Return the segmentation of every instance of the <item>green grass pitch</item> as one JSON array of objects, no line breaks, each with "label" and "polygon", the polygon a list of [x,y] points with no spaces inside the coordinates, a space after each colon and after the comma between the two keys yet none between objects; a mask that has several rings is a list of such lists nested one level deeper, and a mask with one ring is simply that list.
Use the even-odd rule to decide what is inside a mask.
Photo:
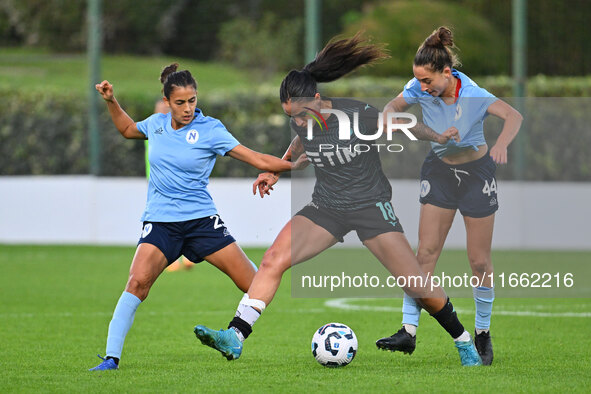
[{"label": "green grass pitch", "polygon": [[[180,64],[181,69],[189,69],[198,81],[200,98],[217,92],[250,87],[257,85],[253,80],[253,74],[225,64],[197,62],[193,60],[166,57],[146,56],[120,56],[104,55],[101,62],[102,79],[108,79],[114,86],[116,96],[123,94],[133,97],[142,97],[151,92],[157,97],[162,87],[158,78],[163,67],[175,62]],[[85,54],[57,54],[37,49],[17,48],[0,48],[0,86],[18,90],[71,92],[77,94],[87,94],[88,88],[87,59]],[[274,82],[273,86],[278,86],[281,80],[274,76],[265,76]]]},{"label": "green grass pitch", "polygon": [[[134,249],[128,247],[50,246],[20,246],[0,245],[0,328],[0,391],[5,392],[146,392],[393,392],[427,391],[434,392],[540,392],[588,391],[591,386],[591,298],[502,298],[495,301],[495,310],[537,312],[533,315],[493,314],[493,340],[495,359],[492,367],[462,368],[452,340],[424,313],[418,333],[417,349],[413,356],[377,351],[374,341],[399,329],[401,299],[360,299],[352,301],[355,305],[393,307],[392,311],[359,311],[339,309],[326,305],[326,299],[292,298],[290,276],[286,275],[275,300],[257,323],[240,359],[229,363],[218,353],[200,344],[191,330],[197,323],[224,329],[233,314],[241,294],[226,277],[208,264],[201,264],[190,271],[163,273],[145,303],[140,306],[126,341],[119,370],[99,373],[86,371],[98,363],[97,353],[104,354],[107,327],[115,304],[124,286]],[[359,341],[359,352],[351,365],[341,369],[327,369],[316,363],[310,351],[310,341],[315,329],[330,321],[342,322],[354,328]],[[452,264],[466,254],[460,251],[445,251],[439,264]],[[495,261],[521,256],[526,260],[530,252],[494,252]],[[458,297],[453,302],[459,310],[473,311],[473,300]],[[473,330],[474,313],[464,312],[459,315],[469,331]],[[246,249],[252,261],[260,261],[263,249]],[[555,316],[554,312],[571,312],[571,317]],[[589,261],[590,253],[583,252],[575,255]],[[573,256],[565,251],[565,260]]]}]

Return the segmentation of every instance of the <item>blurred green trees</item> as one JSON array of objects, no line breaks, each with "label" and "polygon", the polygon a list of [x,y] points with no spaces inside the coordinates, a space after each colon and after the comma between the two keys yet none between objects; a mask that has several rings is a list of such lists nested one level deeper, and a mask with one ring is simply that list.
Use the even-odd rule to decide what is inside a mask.
[{"label": "blurred green trees", "polygon": [[221,60],[228,61],[239,67],[244,67],[258,70],[265,73],[272,73],[301,66],[302,41],[298,38],[303,35],[303,24],[301,18],[294,18],[284,21],[279,20],[275,14],[267,12],[258,23],[251,19],[243,17],[234,19],[222,25],[219,35],[220,47],[219,56]]},{"label": "blurred green trees", "polygon": [[442,25],[450,27],[454,33],[454,39],[459,49],[458,53],[461,61],[465,64],[471,75],[489,75],[507,73],[508,55],[499,30],[486,18],[464,6],[458,4],[421,0],[407,0],[376,3],[375,5],[365,7],[363,13],[347,15],[350,21],[346,29],[346,35],[351,35],[360,30],[364,31],[377,42],[388,43],[392,58],[376,67],[372,72],[382,76],[400,75],[405,76],[412,76],[412,63],[418,47],[433,30]]},{"label": "blurred green trees", "polygon": [[[213,63],[216,79],[202,71],[197,80],[210,82],[210,87],[199,103],[206,114],[222,119],[232,133],[244,144],[259,151],[281,155],[292,138],[278,102],[278,82],[288,68],[303,66],[303,32],[304,0],[103,0],[104,51],[113,54],[165,55],[174,59],[223,60],[238,67],[225,70]],[[62,55],[47,59],[40,52],[83,52],[86,44],[86,0],[0,0],[0,75],[0,103],[2,123],[0,127],[0,175],[88,174],[87,102],[85,90],[71,87],[77,80],[62,72],[66,65]],[[418,46],[431,31],[441,24],[453,26],[465,70],[481,85],[500,97],[510,96],[511,0],[322,0],[321,29],[323,43],[338,34],[350,35],[363,28],[375,41],[388,43],[393,58],[378,66],[319,88],[323,94],[345,97],[394,97],[410,77],[412,60]],[[526,152],[528,165],[526,180],[590,180],[591,172],[586,150],[591,142],[586,123],[591,87],[591,27],[587,20],[591,14],[591,0],[537,0],[528,3],[528,95],[538,97],[579,97],[576,101],[528,100],[530,144]],[[128,92],[119,96],[133,118],[142,120],[151,113],[159,86],[157,79],[159,67],[129,66],[121,56],[104,58],[123,71],[117,85]],[[143,143],[122,140],[105,113],[101,115],[102,175],[143,176]],[[257,172],[234,160],[220,159],[214,170],[214,176],[252,176]],[[32,47],[31,54],[40,63],[25,69],[3,47]],[[388,175],[415,179],[419,162],[396,166],[398,173]],[[237,77],[231,92],[217,90],[220,80],[229,79],[228,72]],[[148,73],[153,85],[137,83],[138,76]],[[83,58],[72,72],[78,77],[85,72]],[[499,171],[500,176],[511,179],[510,166]],[[245,78],[252,86],[236,89]],[[251,75],[257,69],[266,82]],[[19,85],[15,81],[24,75],[27,81]],[[542,125],[558,125],[549,132]],[[491,143],[496,136],[486,135]]]},{"label": "blurred green trees", "polygon": [[[304,0],[119,0],[115,1],[103,0],[104,50],[109,53],[158,54],[187,57],[198,60],[216,60],[222,58],[243,66],[255,66],[264,70],[287,69],[303,62],[303,38],[301,24],[304,14]],[[362,27],[377,39],[389,43],[394,57],[388,64],[375,69],[382,74],[392,73],[401,74],[420,43],[437,25],[448,24],[455,28],[461,57],[472,74],[510,74],[511,0],[322,0],[321,21],[322,42],[342,32],[349,34]],[[587,0],[537,0],[528,2],[528,75],[585,75],[591,73],[591,25],[587,22],[591,13],[591,2]],[[36,46],[58,51],[84,51],[86,43],[86,0],[0,0],[0,46]]]}]

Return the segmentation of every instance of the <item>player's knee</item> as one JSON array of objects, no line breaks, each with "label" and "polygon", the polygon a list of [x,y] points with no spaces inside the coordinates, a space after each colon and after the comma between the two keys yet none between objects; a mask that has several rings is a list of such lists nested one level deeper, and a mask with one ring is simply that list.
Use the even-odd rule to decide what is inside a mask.
[{"label": "player's knee", "polygon": [[290,264],[290,254],[285,252],[279,251],[273,248],[266,251],[260,264],[259,271],[264,271],[276,274],[281,275],[289,268]]},{"label": "player's knee", "polygon": [[479,276],[487,272],[492,272],[492,265],[490,257],[479,256],[481,257],[475,256],[469,256],[469,262],[474,275]]},{"label": "player's knee", "polygon": [[418,248],[417,254],[417,258],[420,265],[431,265],[435,263],[437,259],[439,253],[439,249],[435,247],[425,246]]},{"label": "player's knee", "polygon": [[142,280],[141,278],[131,277],[129,278],[125,291],[135,295],[142,301],[143,301],[147,298],[151,285],[147,280]]}]

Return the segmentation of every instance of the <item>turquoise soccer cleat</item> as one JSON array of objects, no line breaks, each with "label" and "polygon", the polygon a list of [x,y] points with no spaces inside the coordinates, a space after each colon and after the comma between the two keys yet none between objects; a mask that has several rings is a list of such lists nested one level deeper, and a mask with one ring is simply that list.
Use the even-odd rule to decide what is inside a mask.
[{"label": "turquoise soccer cleat", "polygon": [[481,358],[477,351],[475,346],[472,340],[467,341],[455,341],[455,345],[459,353],[462,366],[481,366],[482,362]]},{"label": "turquoise soccer cleat", "polygon": [[104,358],[99,355],[96,355],[103,360],[99,365],[93,368],[89,369],[89,371],[98,371],[113,370],[117,370],[118,366],[116,362],[111,358]]},{"label": "turquoise soccer cleat", "polygon": [[194,330],[194,332],[198,339],[204,344],[219,351],[229,361],[238,359],[241,354],[243,345],[234,329],[221,330],[217,331],[213,330],[201,325],[197,325]]}]

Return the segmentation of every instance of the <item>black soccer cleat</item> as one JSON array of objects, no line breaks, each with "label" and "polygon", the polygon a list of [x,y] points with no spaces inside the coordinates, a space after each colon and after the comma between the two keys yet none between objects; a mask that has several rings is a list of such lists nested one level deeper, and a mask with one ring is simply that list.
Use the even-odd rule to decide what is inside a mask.
[{"label": "black soccer cleat", "polygon": [[416,347],[416,336],[410,335],[403,326],[398,332],[389,337],[382,338],[376,341],[376,345],[379,349],[393,351],[400,351],[404,353],[409,355],[413,353]]},{"label": "black soccer cleat", "polygon": [[492,364],[493,358],[493,351],[491,339],[490,332],[486,331],[488,332],[483,332],[479,334],[475,333],[474,340],[475,345],[478,352],[481,357],[483,365],[488,366]]}]

